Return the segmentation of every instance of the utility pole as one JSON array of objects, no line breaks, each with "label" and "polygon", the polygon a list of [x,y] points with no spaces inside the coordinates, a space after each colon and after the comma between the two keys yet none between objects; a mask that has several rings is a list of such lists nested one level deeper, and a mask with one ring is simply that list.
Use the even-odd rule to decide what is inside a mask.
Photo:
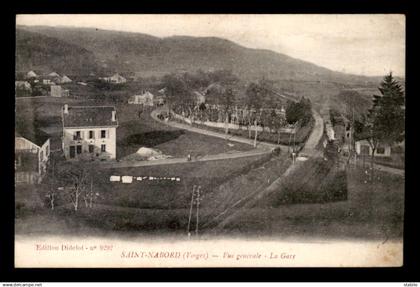
[{"label": "utility pole", "polygon": [[254,149],[256,147],[257,143],[257,120],[254,121],[255,127],[255,132],[254,145]]},{"label": "utility pole", "polygon": [[196,210],[196,228],[195,232],[196,236],[198,236],[199,222],[199,213],[200,197],[200,192],[201,186],[198,186],[197,191],[196,201],[196,205],[197,209]]},{"label": "utility pole", "polygon": [[187,232],[188,236],[189,239],[191,235],[190,230],[190,226],[192,214],[192,210],[193,206],[195,193],[196,188],[196,184],[195,186],[194,184],[192,192],[192,196],[190,206],[189,216]]}]

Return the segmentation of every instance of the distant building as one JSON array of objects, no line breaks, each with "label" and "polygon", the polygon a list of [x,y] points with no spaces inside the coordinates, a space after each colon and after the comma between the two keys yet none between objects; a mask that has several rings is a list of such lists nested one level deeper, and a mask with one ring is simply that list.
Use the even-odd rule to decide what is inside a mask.
[{"label": "distant building", "polygon": [[198,91],[194,91],[193,94],[195,98],[195,101],[196,105],[199,105],[206,102],[206,97],[203,93]]},{"label": "distant building", "polygon": [[116,130],[118,123],[116,116],[116,109],[112,106],[76,106],[70,107],[65,104],[62,111],[63,131],[63,150],[66,159],[92,159],[107,160],[116,158]]},{"label": "distant building", "polygon": [[[372,149],[368,141],[366,140],[360,140],[355,142],[355,147],[357,155],[364,156],[371,156],[372,154]],[[377,157],[390,157],[391,155],[391,146],[388,144],[382,143],[384,144],[379,144],[375,151],[374,156]]]},{"label": "distant building", "polygon": [[64,84],[67,83],[71,83],[72,81],[68,76],[64,75],[61,77],[60,83]]},{"label": "distant building", "polygon": [[46,76],[51,77],[60,77],[60,75],[58,73],[54,72],[50,73]]},{"label": "distant building", "polygon": [[55,84],[52,80],[48,79],[43,79],[42,82],[44,85],[55,85]]},{"label": "distant building", "polygon": [[127,81],[126,79],[117,73],[110,77],[105,77],[101,79],[105,81],[106,82],[116,84],[126,83]]},{"label": "distant building", "polygon": [[61,89],[63,88],[59,85],[51,85],[51,88],[50,93],[51,97],[68,97],[69,95],[69,90]]},{"label": "distant building", "polygon": [[20,129],[17,126],[15,133],[15,183],[20,184],[24,183],[29,184],[36,184],[40,183],[45,175],[50,154],[50,140],[48,134],[32,127],[24,129]]},{"label": "distant building", "polygon": [[131,104],[138,104],[146,106],[154,106],[155,102],[154,101],[154,95],[150,92],[148,91],[146,91],[139,95],[134,95],[129,98],[128,103]]},{"label": "distant building", "polygon": [[15,81],[15,89],[26,90],[30,91],[32,90],[31,88],[31,84],[29,82],[25,81]]},{"label": "distant building", "polygon": [[[62,80],[61,76],[57,73],[55,72],[53,72],[51,73],[46,76],[45,75],[45,80],[47,80],[48,84],[60,84]],[[48,81],[49,79],[49,83]]]},{"label": "distant building", "polygon": [[26,76],[27,79],[36,78],[39,76],[33,71],[29,71]]}]

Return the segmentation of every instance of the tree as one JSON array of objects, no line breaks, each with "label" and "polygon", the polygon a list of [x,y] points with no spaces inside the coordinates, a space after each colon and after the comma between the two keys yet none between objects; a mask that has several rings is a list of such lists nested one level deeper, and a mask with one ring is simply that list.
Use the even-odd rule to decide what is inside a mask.
[{"label": "tree", "polygon": [[311,103],[309,99],[306,99],[302,97],[300,101],[298,102],[290,102],[286,109],[286,119],[289,124],[293,124],[297,122],[297,121],[301,121],[302,126],[306,125],[309,122],[312,115],[311,108]]},{"label": "tree", "polygon": [[285,121],[282,116],[277,115],[273,109],[272,115],[273,119],[273,124],[272,124],[274,129],[276,130],[277,134],[277,144],[281,143],[280,142],[280,130],[284,125]]},{"label": "tree", "polygon": [[[263,92],[262,87],[255,83],[250,83],[247,88],[246,91],[246,96],[245,101],[249,111],[248,116],[248,123],[249,137],[251,137],[251,133],[250,128],[253,123],[254,123],[255,127],[255,141],[257,138],[257,122],[259,121],[260,117],[260,113],[262,106],[262,99]],[[253,113],[252,109],[254,110],[255,114]]]},{"label": "tree", "polygon": [[48,175],[46,178],[45,183],[46,183],[48,187],[46,190],[46,198],[48,198],[48,202],[51,209],[52,210],[56,209],[55,208],[55,204],[58,197],[58,181],[56,177],[57,159],[52,155],[51,154],[49,163],[47,167],[47,171]]},{"label": "tree", "polygon": [[373,178],[374,156],[378,146],[381,143],[391,144],[403,141],[405,134],[405,102],[404,93],[400,85],[394,79],[391,72],[389,75],[386,75],[378,88],[380,95],[373,95],[373,106],[368,112],[355,126],[355,131],[358,138],[365,138],[368,142],[372,150],[371,159],[372,178]]},{"label": "tree", "polygon": [[231,88],[224,89],[223,94],[223,95],[220,100],[220,104],[223,106],[223,110],[225,118],[226,128],[226,134],[228,134],[229,130],[229,126],[230,118],[229,120],[230,113],[232,109],[233,105],[235,101],[235,96],[234,92],[232,88]]},{"label": "tree", "polygon": [[166,92],[167,99],[166,99],[170,110],[171,106],[175,103],[182,103],[185,95],[189,93],[186,86],[185,82],[174,74],[168,74],[164,76],[162,80],[163,84],[166,89],[167,93]]},{"label": "tree", "polygon": [[78,162],[76,163],[70,162],[60,166],[58,172],[60,180],[66,185],[70,187],[67,195],[70,201],[74,208],[75,212],[77,212],[79,208],[79,202],[82,195],[86,192],[92,176],[89,169],[83,164]]}]

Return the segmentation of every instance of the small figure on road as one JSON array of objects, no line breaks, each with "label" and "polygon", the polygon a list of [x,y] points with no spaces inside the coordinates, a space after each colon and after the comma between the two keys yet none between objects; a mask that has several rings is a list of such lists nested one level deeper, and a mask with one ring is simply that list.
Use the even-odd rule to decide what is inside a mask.
[{"label": "small figure on road", "polygon": [[187,159],[189,161],[191,161],[191,154],[188,154]]}]

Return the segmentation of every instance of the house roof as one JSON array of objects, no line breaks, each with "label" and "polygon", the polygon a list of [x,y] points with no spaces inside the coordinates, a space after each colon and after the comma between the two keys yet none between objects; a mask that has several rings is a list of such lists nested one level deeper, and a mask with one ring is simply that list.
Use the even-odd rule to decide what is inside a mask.
[{"label": "house roof", "polygon": [[60,75],[59,74],[55,72],[52,72],[47,75],[50,77],[60,77]]},{"label": "house roof", "polygon": [[15,131],[15,137],[22,137],[30,141],[40,147],[51,137],[46,133],[30,124],[26,122],[16,122]]},{"label": "house roof", "polygon": [[61,82],[71,82],[72,81],[68,76],[64,75],[63,76],[61,79]]},{"label": "house roof", "polygon": [[63,114],[63,123],[64,127],[93,127],[114,126],[118,126],[118,121],[112,122],[112,111],[116,111],[115,107],[111,106],[68,106],[68,114]]},{"label": "house roof", "polygon": [[27,73],[27,77],[37,77],[37,75],[34,71],[30,71]]},{"label": "house roof", "polygon": [[134,97],[149,98],[153,98],[154,96],[151,92],[147,91],[141,94],[134,95]]}]

